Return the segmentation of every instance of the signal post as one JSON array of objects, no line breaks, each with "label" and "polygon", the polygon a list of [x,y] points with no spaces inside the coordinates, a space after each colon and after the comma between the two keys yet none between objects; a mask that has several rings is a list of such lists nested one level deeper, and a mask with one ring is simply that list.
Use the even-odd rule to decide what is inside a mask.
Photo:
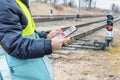
[{"label": "signal post", "polygon": [[113,25],[113,16],[111,15],[107,15],[107,24],[105,32],[105,39],[107,43],[107,47],[113,46],[113,40],[114,36]]}]

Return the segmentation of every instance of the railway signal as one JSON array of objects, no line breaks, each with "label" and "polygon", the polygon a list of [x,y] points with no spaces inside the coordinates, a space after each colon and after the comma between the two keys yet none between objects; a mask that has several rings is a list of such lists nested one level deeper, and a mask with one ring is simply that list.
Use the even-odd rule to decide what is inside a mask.
[{"label": "railway signal", "polygon": [[50,15],[52,18],[54,14],[53,13],[53,9],[51,9],[50,11]]},{"label": "railway signal", "polygon": [[81,0],[79,0],[79,6],[78,11],[77,18],[80,18],[80,8]]},{"label": "railway signal", "polygon": [[112,46],[113,42],[114,33],[113,30],[113,16],[111,15],[107,15],[107,24],[105,34],[105,39],[107,43],[107,47]]}]

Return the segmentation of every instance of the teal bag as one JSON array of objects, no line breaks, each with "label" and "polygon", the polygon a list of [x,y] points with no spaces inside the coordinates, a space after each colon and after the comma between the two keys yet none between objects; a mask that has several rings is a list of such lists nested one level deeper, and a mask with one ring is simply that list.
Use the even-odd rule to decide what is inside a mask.
[{"label": "teal bag", "polygon": [[[8,65],[10,69],[12,80],[53,80],[53,71],[52,66],[47,56],[46,56],[42,58],[30,59],[20,59],[13,57],[9,55],[6,56]],[[35,35],[34,37],[36,37]],[[32,36],[33,38],[33,35]],[[37,37],[38,39],[38,36]]]}]

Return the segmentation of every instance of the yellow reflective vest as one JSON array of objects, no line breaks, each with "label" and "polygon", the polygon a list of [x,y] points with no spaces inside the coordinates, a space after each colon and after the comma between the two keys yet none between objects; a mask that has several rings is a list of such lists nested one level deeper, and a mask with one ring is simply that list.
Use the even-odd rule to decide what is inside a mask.
[{"label": "yellow reflective vest", "polygon": [[25,15],[28,21],[26,28],[22,31],[22,36],[28,36],[34,33],[35,29],[36,29],[35,24],[31,16],[30,12],[27,8],[21,1],[22,0],[16,0],[17,3]]}]

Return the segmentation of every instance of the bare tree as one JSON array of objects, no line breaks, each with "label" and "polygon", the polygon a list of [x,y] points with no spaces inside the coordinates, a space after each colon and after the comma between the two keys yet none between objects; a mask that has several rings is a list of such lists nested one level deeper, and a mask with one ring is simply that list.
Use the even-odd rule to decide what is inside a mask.
[{"label": "bare tree", "polygon": [[91,10],[92,6],[92,1],[94,0],[88,0],[88,8],[90,8]]},{"label": "bare tree", "polygon": [[116,7],[115,3],[113,3],[111,9],[113,11],[115,11],[115,7]]},{"label": "bare tree", "polygon": [[67,0],[63,0],[63,4],[66,5],[67,5],[68,0],[67,2]]},{"label": "bare tree", "polygon": [[85,4],[83,5],[89,9],[91,9],[93,5],[94,0],[93,2],[93,0],[83,0],[81,1]]},{"label": "bare tree", "polygon": [[53,4],[54,2],[54,6],[58,1],[59,0],[54,0]]},{"label": "bare tree", "polygon": [[96,2],[98,1],[95,0],[93,3],[93,7],[95,10],[96,6]]},{"label": "bare tree", "polygon": [[42,3],[42,0],[34,0],[40,3]]},{"label": "bare tree", "polygon": [[75,4],[74,0],[70,0],[70,2],[68,2],[68,4],[70,7],[74,7],[74,2]]},{"label": "bare tree", "polygon": [[120,7],[114,3],[113,3],[111,7],[112,14],[116,13],[114,14],[116,14],[120,13]]},{"label": "bare tree", "polygon": [[49,3],[47,2],[52,3],[52,0],[36,0],[40,3]]},{"label": "bare tree", "polygon": [[52,0],[48,0],[49,3],[52,3]]}]

